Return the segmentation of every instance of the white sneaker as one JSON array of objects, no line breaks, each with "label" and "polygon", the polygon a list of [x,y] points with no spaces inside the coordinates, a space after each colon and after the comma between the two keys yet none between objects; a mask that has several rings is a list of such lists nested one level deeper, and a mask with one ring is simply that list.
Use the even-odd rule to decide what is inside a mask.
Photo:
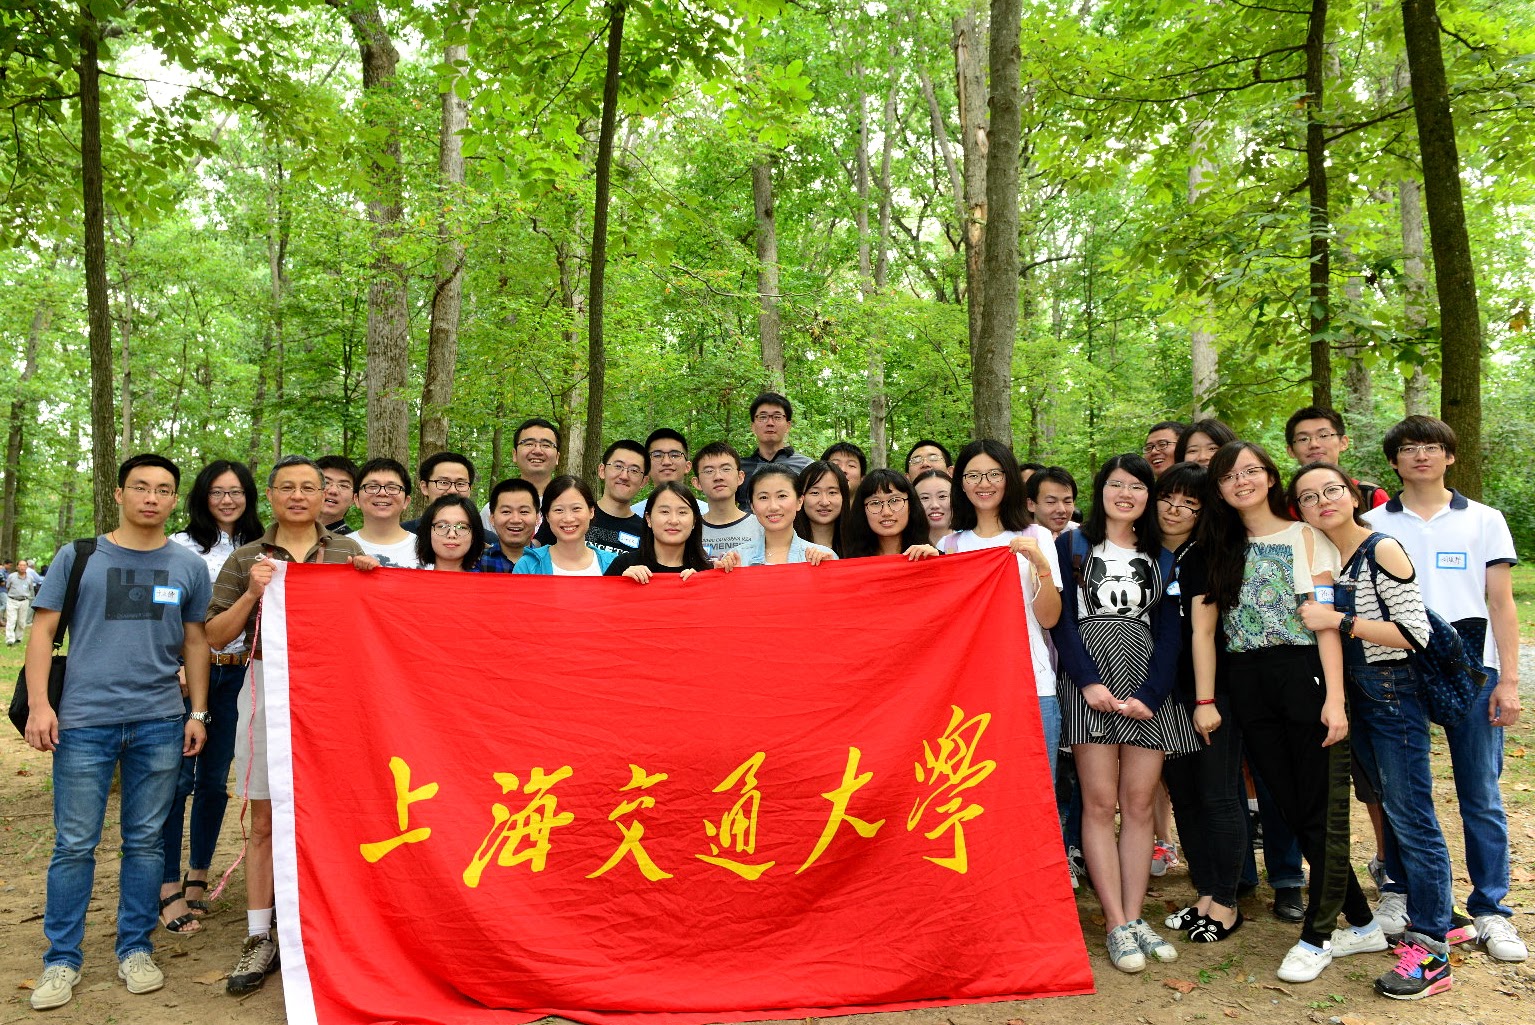
[{"label": "white sneaker", "polygon": [[119,963],[118,976],[124,981],[129,992],[133,994],[145,994],[159,990],[164,986],[165,980],[162,970],[155,964],[148,951],[136,951],[131,953]]},{"label": "white sneaker", "polygon": [[1406,912],[1406,894],[1388,891],[1383,893],[1375,911],[1375,920],[1388,936],[1399,936],[1404,933],[1409,923]]},{"label": "white sneaker", "polygon": [[71,1000],[73,989],[80,979],[80,972],[68,964],[59,963],[47,966],[35,985],[30,997],[30,1006],[37,1011],[52,1009],[62,1006]]},{"label": "white sneaker", "polygon": [[1475,918],[1477,933],[1488,954],[1496,960],[1507,962],[1524,962],[1528,956],[1527,947],[1508,918],[1498,915],[1482,915]]},{"label": "white sneaker", "polygon": [[1319,951],[1302,942],[1298,942],[1287,953],[1277,972],[1278,979],[1292,983],[1303,983],[1315,980],[1332,961],[1333,957],[1330,943],[1324,943],[1323,948]]},{"label": "white sneaker", "polygon": [[1141,918],[1128,923],[1144,956],[1166,963],[1176,960],[1178,956],[1178,950]]},{"label": "white sneaker", "polygon": [[1369,952],[1383,951],[1389,948],[1385,932],[1375,921],[1360,932],[1348,927],[1333,931],[1331,939],[1331,952],[1334,958]]}]

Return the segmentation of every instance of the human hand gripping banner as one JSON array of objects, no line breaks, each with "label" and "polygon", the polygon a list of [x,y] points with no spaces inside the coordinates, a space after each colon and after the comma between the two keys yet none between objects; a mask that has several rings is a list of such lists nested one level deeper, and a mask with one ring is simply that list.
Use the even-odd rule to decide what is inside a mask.
[{"label": "human hand gripping banner", "polygon": [[1017,560],[1004,549],[921,561],[881,558],[633,580],[438,573],[279,564],[262,609],[280,937],[288,1020],[293,1025],[391,1022],[522,1023],[550,1014],[597,1024],[640,1014],[660,1025],[807,1017],[1092,991],[1092,980],[1064,861],[1033,682]]}]

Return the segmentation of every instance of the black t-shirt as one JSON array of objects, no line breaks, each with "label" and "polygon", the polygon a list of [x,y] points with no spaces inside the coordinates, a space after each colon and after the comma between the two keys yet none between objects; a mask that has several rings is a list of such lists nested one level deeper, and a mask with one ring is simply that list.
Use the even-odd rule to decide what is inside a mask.
[{"label": "black t-shirt", "polygon": [[686,567],[664,565],[654,561],[645,562],[636,554],[624,554],[617,557],[604,572],[604,576],[619,576],[631,567],[643,565],[647,567],[654,573],[663,573],[680,574]]},{"label": "black t-shirt", "polygon": [[[597,506],[586,540],[591,547],[620,554],[636,554],[647,527],[643,517],[631,514],[625,517],[615,517]],[[556,539],[546,520],[540,526],[535,536],[537,540],[546,545],[554,544]]]},{"label": "black t-shirt", "polygon": [[[1194,601],[1203,599],[1207,591],[1207,564],[1205,554],[1197,543],[1191,541],[1186,543],[1176,552],[1174,572],[1169,587],[1169,594],[1175,596],[1179,606],[1183,641],[1175,692],[1185,704],[1192,706],[1196,698],[1193,662],[1192,623]],[[1216,662],[1216,691],[1223,691],[1227,659],[1227,645],[1223,627],[1218,616],[1215,640]]]}]

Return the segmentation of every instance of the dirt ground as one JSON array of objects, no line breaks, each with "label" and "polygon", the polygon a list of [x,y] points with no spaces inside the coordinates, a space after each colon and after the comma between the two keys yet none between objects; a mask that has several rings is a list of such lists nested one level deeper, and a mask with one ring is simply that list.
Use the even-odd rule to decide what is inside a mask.
[{"label": "dirt ground", "polygon": [[[861,1018],[859,1025],[1055,1025],[1063,1019],[1155,1025],[1202,1021],[1309,1022],[1349,1025],[1432,1022],[1436,1025],[1521,1025],[1535,1018],[1535,959],[1522,965],[1500,964],[1473,947],[1457,948],[1454,991],[1419,1003],[1398,1003],[1375,997],[1370,984],[1393,964],[1388,953],[1361,955],[1338,962],[1313,984],[1279,984],[1273,972],[1299,931],[1271,915],[1272,892],[1264,885],[1241,908],[1250,922],[1230,941],[1212,945],[1179,944],[1180,959],[1129,977],[1113,970],[1104,954],[1098,904],[1089,889],[1079,890],[1078,905],[1098,990],[1095,996],[949,1007]],[[116,978],[111,951],[116,904],[115,797],[98,857],[97,885],[88,916],[83,978],[69,1006],[47,1013],[51,1021],[137,1025],[277,1025],[285,1020],[280,976],[274,976],[263,989],[238,1001],[223,993],[223,978],[233,965],[244,937],[244,894],[241,873],[236,871],[197,936],[155,932],[156,958],[167,976],[165,989],[145,996],[130,996]],[[0,1025],[26,1020],[34,1014],[27,1004],[31,983],[41,969],[44,880],[52,843],[49,761],[7,728],[0,740],[0,982],[7,994],[0,1006]],[[1514,921],[1528,941],[1535,943],[1535,759],[1525,753],[1535,740],[1534,712],[1527,712],[1524,723],[1509,732],[1503,789],[1510,819]],[[1441,735],[1434,751],[1439,809],[1457,866],[1456,893],[1462,901],[1469,888],[1461,858],[1460,829]],[[1155,925],[1190,894],[1184,869],[1176,868],[1154,883],[1144,916]],[[241,849],[238,803],[232,803],[214,866],[215,878],[229,868]],[[1356,805],[1353,854],[1361,872],[1372,851],[1368,819]],[[1528,645],[1523,677],[1528,690],[1535,679],[1535,645]],[[1525,708],[1535,711],[1535,695],[1525,694]],[[20,662],[10,649],[0,664]]]}]

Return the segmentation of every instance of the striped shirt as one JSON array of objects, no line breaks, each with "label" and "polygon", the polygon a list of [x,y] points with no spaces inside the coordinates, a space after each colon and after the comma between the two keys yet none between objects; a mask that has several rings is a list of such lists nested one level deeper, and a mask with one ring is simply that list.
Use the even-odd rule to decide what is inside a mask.
[{"label": "striped shirt", "polygon": [[[317,539],[301,560],[295,560],[289,551],[276,544],[278,526],[274,523],[259,540],[238,548],[228,557],[213,584],[212,599],[206,612],[209,620],[232,607],[248,589],[251,568],[264,558],[290,562],[341,564],[349,562],[351,557],[365,554],[354,539],[335,535],[316,523]],[[261,659],[260,639],[255,630],[260,605],[259,601],[248,618],[244,628],[245,636],[253,638],[253,658]]]}]

